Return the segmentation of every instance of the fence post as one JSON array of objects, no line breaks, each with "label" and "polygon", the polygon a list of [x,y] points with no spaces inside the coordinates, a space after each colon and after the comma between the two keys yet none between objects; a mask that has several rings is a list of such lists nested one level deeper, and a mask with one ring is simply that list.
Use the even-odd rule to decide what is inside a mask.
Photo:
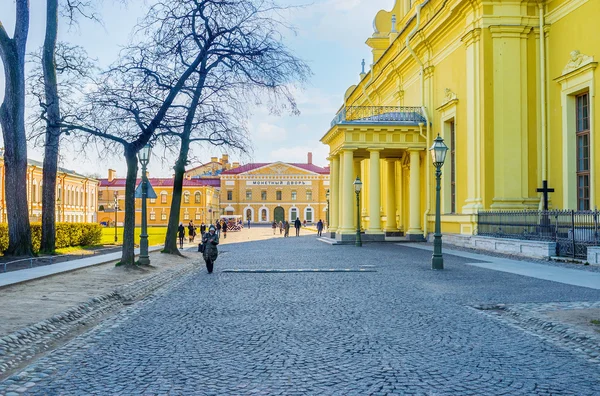
[{"label": "fence post", "polygon": [[574,259],[576,255],[575,248],[576,250],[575,236],[575,232],[574,215],[575,211],[573,210],[571,210],[571,214],[572,236],[572,243],[573,253],[573,257]]},{"label": "fence post", "polygon": [[30,258],[30,268],[34,267],[33,266],[33,258]]}]

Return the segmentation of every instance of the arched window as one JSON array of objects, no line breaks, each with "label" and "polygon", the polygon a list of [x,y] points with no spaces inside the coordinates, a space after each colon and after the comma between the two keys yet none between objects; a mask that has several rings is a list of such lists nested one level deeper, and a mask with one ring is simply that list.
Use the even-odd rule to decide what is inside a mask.
[{"label": "arched window", "polygon": [[247,209],[246,212],[246,220],[250,220],[251,222],[252,218],[252,213],[251,209]]},{"label": "arched window", "polygon": [[184,194],[184,203],[189,203],[190,199],[190,193],[186,191]]},{"label": "arched window", "polygon": [[261,221],[266,222],[267,220],[267,209],[261,209]]},{"label": "arched window", "polygon": [[200,192],[196,192],[195,195],[195,203],[201,203],[201,194]]},{"label": "arched window", "polygon": [[298,212],[297,208],[291,208],[290,211],[290,221],[295,221],[298,216]]},{"label": "arched window", "polygon": [[167,193],[166,191],[162,191],[160,194],[161,200],[161,204],[166,204],[167,202]]}]

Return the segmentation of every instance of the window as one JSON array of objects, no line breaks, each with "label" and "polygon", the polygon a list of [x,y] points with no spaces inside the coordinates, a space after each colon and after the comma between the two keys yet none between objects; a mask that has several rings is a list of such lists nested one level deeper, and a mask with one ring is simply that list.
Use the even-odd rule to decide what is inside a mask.
[{"label": "window", "polygon": [[282,191],[276,191],[276,200],[282,200]]},{"label": "window", "polygon": [[162,193],[161,191],[161,204],[166,204],[167,202],[167,193],[163,191]]},{"label": "window", "polygon": [[201,220],[201,214],[200,212],[196,212],[195,217],[196,220]]},{"label": "window", "polygon": [[150,203],[152,204],[156,203],[156,199],[154,198],[150,198]]},{"label": "window", "polygon": [[150,220],[156,220],[156,216],[155,212],[151,212],[150,215]]},{"label": "window", "polygon": [[232,199],[233,201],[233,191],[229,190],[228,192],[227,190],[227,200],[231,201]]},{"label": "window", "polygon": [[261,200],[266,201],[267,199],[267,191],[261,191]]},{"label": "window", "polygon": [[589,162],[590,152],[590,147],[589,143],[590,137],[589,112],[589,92],[576,96],[576,152],[577,197],[577,210],[590,210],[589,188],[590,182],[590,166]]},{"label": "window", "polygon": [[190,201],[190,196],[189,192],[185,192],[183,197],[184,199],[184,203],[189,203]]},{"label": "window", "polygon": [[261,212],[261,221],[266,222],[267,220],[267,211],[266,209],[262,209]]},{"label": "window", "polygon": [[292,208],[290,211],[290,219],[291,221],[295,221],[298,216],[297,214],[297,210],[296,208]]},{"label": "window", "polygon": [[313,221],[313,212],[312,208],[307,208],[305,214],[305,220],[310,223],[311,222]]},{"label": "window", "polygon": [[312,201],[312,190],[307,190],[306,193],[306,200],[308,201]]},{"label": "window", "polygon": [[166,220],[167,218],[167,214],[163,212],[162,214],[161,212],[161,220]]},{"label": "window", "polygon": [[184,215],[184,220],[189,220],[190,218],[189,213],[185,212]]},{"label": "window", "polygon": [[449,124],[450,130],[450,193],[451,197],[450,208],[450,213],[456,213],[456,144],[455,123],[453,119]]},{"label": "window", "polygon": [[246,200],[250,200],[248,201],[252,200],[252,192],[251,190],[247,190],[246,193]]},{"label": "window", "polygon": [[297,193],[296,191],[292,191],[291,194],[291,200],[294,201],[297,199]]},{"label": "window", "polygon": [[247,209],[246,212],[246,220],[251,220],[252,218],[252,213],[251,209]]},{"label": "window", "polygon": [[195,195],[195,203],[201,203],[201,194],[200,192],[196,192]]},{"label": "window", "polygon": [[103,198],[103,192],[101,189],[98,193],[98,197],[101,201]]}]

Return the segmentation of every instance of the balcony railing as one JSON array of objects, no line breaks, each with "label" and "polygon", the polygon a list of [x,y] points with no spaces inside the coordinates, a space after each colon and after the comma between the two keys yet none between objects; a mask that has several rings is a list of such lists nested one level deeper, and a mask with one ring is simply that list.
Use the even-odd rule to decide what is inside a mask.
[{"label": "balcony railing", "polygon": [[331,124],[332,127],[338,124],[351,123],[400,123],[412,125],[425,122],[421,107],[411,106],[350,106],[341,109],[332,121]]}]

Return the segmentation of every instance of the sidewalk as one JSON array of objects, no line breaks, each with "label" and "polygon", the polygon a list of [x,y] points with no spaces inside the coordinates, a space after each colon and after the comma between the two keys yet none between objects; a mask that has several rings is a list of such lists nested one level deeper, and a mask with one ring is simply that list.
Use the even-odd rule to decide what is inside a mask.
[{"label": "sidewalk", "polygon": [[[26,269],[4,273],[0,273],[0,288],[45,277],[105,263],[121,259],[121,251],[113,253],[96,255],[91,257],[59,263],[47,265]],[[161,250],[163,245],[149,247],[149,253]],[[139,248],[136,248],[134,254],[139,255]]]},{"label": "sidewalk", "polygon": [[[545,280],[571,285],[590,288],[600,290],[600,273],[557,267],[525,261],[515,260],[467,252],[445,248],[443,248],[443,254],[447,254],[462,257],[479,261],[484,261],[477,263],[465,263],[468,265],[530,277]],[[433,246],[429,244],[407,243],[397,244],[400,246],[433,251]]]}]

